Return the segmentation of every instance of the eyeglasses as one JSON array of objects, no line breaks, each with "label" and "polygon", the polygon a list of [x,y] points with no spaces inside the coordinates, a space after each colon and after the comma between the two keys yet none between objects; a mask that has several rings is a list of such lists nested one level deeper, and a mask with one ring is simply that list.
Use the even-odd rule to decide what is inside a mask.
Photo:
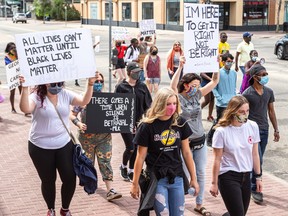
[{"label": "eyeglasses", "polygon": [[174,46],[182,46],[179,44],[174,44]]},{"label": "eyeglasses", "polygon": [[64,82],[61,82],[57,83],[51,83],[50,86],[52,87],[56,87],[57,84],[58,87],[62,87],[64,84]]},{"label": "eyeglasses", "polygon": [[104,83],[104,81],[102,80],[96,80],[95,83]]}]

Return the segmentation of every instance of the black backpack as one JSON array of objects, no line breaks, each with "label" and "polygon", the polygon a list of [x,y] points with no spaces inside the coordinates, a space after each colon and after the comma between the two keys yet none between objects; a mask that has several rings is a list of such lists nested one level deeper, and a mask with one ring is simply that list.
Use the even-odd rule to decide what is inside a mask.
[{"label": "black backpack", "polygon": [[115,46],[112,50],[111,63],[113,65],[117,65],[118,59],[118,54],[119,54],[117,49]]},{"label": "black backpack", "polygon": [[124,55],[125,57],[128,50],[129,49],[131,49],[130,55],[129,55],[128,59],[132,58],[130,57],[133,56],[134,50],[132,46],[132,44],[130,44],[127,48],[124,53]]}]

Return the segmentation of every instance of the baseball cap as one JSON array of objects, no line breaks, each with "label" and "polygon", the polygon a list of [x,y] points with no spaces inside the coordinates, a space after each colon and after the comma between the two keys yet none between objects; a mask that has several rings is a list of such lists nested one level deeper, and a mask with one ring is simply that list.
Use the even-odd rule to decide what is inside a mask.
[{"label": "baseball cap", "polygon": [[244,34],[243,32],[243,37],[249,37],[253,36],[253,34],[249,32],[245,32]]},{"label": "baseball cap", "polygon": [[133,71],[131,72],[138,72],[142,70],[136,62],[130,62],[132,63],[128,63],[127,67],[127,71],[129,72]]}]

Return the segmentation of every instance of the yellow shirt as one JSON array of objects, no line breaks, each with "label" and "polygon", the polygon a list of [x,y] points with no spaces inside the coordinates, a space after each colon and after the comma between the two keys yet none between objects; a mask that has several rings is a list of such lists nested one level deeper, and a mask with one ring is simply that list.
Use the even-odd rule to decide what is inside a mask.
[{"label": "yellow shirt", "polygon": [[[226,42],[224,43],[223,43],[220,41],[218,45],[218,53],[220,54],[224,54],[228,51],[230,50],[230,44]],[[221,69],[224,65],[221,58],[219,59],[220,63],[219,61],[219,66]]]},{"label": "yellow shirt", "polygon": [[252,42],[248,43],[250,44],[247,43],[243,40],[237,47],[237,52],[241,53],[240,54],[238,59],[239,63],[238,61],[238,66],[245,66],[245,63],[249,61],[250,59],[250,58],[249,54],[251,50],[254,50],[254,46]]}]

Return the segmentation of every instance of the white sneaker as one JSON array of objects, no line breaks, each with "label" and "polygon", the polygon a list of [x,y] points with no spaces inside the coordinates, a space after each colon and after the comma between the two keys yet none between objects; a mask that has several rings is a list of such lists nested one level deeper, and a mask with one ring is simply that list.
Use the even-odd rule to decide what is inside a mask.
[{"label": "white sneaker", "polygon": [[122,194],[121,193],[117,193],[114,189],[110,189],[110,190],[107,194],[107,200],[110,201],[115,200],[113,199],[118,199],[122,197]]}]

